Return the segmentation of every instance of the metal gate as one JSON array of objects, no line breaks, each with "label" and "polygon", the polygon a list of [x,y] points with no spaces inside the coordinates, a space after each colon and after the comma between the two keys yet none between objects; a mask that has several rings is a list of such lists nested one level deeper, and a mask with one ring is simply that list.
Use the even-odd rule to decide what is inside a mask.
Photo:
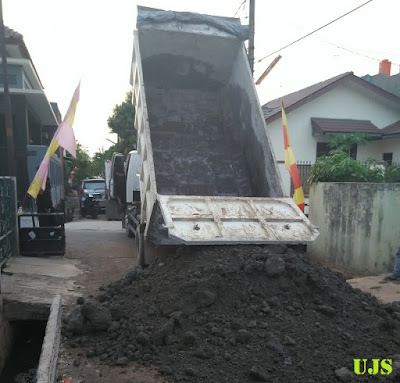
[{"label": "metal gate", "polygon": [[0,267],[10,256],[18,254],[18,237],[17,214],[16,183],[16,177],[0,177]]}]

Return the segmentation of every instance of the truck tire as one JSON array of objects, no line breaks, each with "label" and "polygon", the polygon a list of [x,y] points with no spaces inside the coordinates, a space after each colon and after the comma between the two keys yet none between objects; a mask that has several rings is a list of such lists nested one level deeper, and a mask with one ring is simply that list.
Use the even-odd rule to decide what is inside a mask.
[{"label": "truck tire", "polygon": [[146,265],[145,258],[144,240],[144,236],[143,231],[142,233],[139,226],[136,230],[135,237],[135,242],[137,261],[137,265],[142,267],[143,269]]},{"label": "truck tire", "polygon": [[[128,222],[128,217],[126,214],[123,220],[125,222],[123,226],[124,227],[127,234],[129,238],[135,237],[134,236],[134,235],[133,231],[130,230]],[[136,233],[135,234],[136,236]]]},{"label": "truck tire", "polygon": [[92,214],[92,218],[95,219],[99,218],[98,217],[98,209],[95,207],[93,210]]}]

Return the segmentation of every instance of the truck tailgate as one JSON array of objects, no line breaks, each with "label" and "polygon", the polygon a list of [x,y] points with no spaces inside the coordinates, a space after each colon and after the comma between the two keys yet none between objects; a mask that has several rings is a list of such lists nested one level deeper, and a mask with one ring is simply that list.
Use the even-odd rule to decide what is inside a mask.
[{"label": "truck tailgate", "polygon": [[158,195],[161,210],[169,236],[186,245],[239,244],[251,243],[256,244],[264,244],[283,243],[288,244],[311,243],[319,236],[318,230],[298,208],[291,198],[228,197],[214,196],[192,196]]}]

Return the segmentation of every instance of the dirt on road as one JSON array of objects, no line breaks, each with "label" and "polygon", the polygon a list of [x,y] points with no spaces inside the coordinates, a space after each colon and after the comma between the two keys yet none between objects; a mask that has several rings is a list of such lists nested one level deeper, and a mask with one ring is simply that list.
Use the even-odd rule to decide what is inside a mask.
[{"label": "dirt on road", "polygon": [[[95,299],[82,301],[74,309],[64,327],[65,347],[75,358],[64,372],[74,373],[74,367],[82,375],[73,382],[251,382],[306,382],[399,381],[400,345],[400,306],[398,302],[382,306],[373,295],[351,288],[342,275],[314,263],[304,253],[303,248],[288,248],[284,246],[233,246],[229,247],[182,248],[176,255],[166,256],[144,270],[134,268],[120,280],[101,288]],[[353,371],[353,359],[392,359],[393,372],[389,375],[357,376]]]},{"label": "dirt on road", "polygon": [[[102,284],[120,280],[135,264],[135,257],[134,242],[124,232],[120,221],[106,221],[102,215],[96,219],[75,217],[74,221],[66,224],[66,251],[65,258],[73,260],[83,272],[74,279],[74,291],[86,299],[98,295],[98,289]],[[65,337],[62,338],[58,369],[58,381],[63,382],[65,377],[72,377],[74,382],[123,382],[120,377],[121,369],[105,366],[95,365],[89,361],[77,364],[77,361],[82,359],[82,352],[78,346],[64,343]],[[65,319],[73,307],[69,305],[65,311]],[[139,371],[135,376],[140,376]],[[128,373],[127,379],[131,378]]]},{"label": "dirt on road", "polygon": [[122,228],[121,221],[106,221],[103,215],[96,219],[82,218],[66,224],[66,251],[65,258],[79,260],[81,269],[85,271],[76,281],[82,290],[82,295],[87,296],[97,294],[99,286],[105,283],[118,280],[125,275],[127,271],[135,264],[135,255],[134,242],[126,234]]}]

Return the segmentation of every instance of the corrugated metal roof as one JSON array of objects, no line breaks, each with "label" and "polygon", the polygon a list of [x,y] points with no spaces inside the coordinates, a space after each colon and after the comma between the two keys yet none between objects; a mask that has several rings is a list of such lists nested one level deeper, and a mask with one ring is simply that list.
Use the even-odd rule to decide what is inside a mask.
[{"label": "corrugated metal roof", "polygon": [[13,39],[11,38],[23,40],[23,35],[18,32],[6,26],[4,26],[5,38],[8,39]]},{"label": "corrugated metal roof", "polygon": [[6,45],[15,45],[19,47],[20,52],[23,57],[31,61],[33,67],[35,71],[40,83],[43,89],[43,86],[40,79],[40,78],[34,64],[29,52],[25,44],[22,34],[6,26],[4,26],[5,30],[4,29],[5,33]]}]

